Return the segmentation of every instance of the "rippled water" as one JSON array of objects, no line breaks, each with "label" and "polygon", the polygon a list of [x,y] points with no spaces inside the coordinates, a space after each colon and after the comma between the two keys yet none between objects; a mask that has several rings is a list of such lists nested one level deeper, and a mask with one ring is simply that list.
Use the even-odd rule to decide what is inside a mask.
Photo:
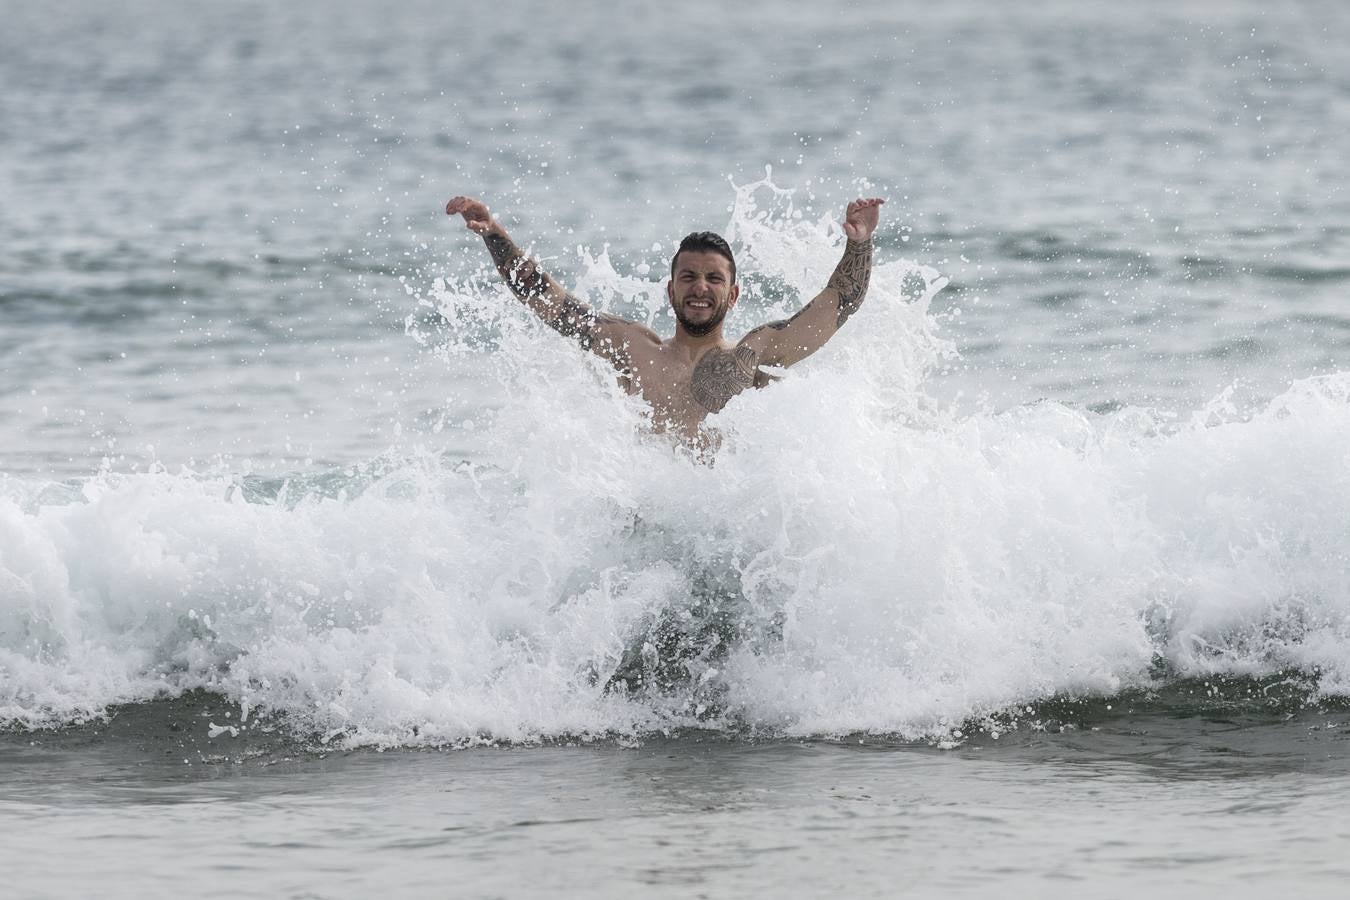
[{"label": "rippled water", "polygon": [[1346,332],[1347,201],[1337,169],[1350,116],[1336,38],[1348,29],[1341,5],[1310,3],[1275,12],[1257,4],[1055,5],[1011,19],[996,5],[861,7],[845,14],[801,4],[769,18],[757,7],[640,7],[614,21],[560,8],[403,5],[393,12],[364,5],[237,4],[207,12],[146,2],[56,18],[19,7],[4,37],[4,184],[3,330],[5,471],[79,475],[110,450],[144,461],[149,443],[170,466],[224,452],[280,465],[364,458],[388,445],[394,422],[409,428],[464,373],[417,369],[414,348],[399,335],[408,309],[398,276],[423,286],[463,265],[474,246],[437,214],[445,195],[468,189],[486,197],[567,276],[579,270],[574,247],[608,248],[621,272],[647,261],[658,272],[668,253],[649,249],[697,226],[723,227],[732,196],[727,179],[747,184],[772,164],[776,179],[824,215],[863,185],[889,195],[883,256],[907,255],[948,275],[942,328],[964,353],[954,389],[989,393],[996,407],[1046,397],[1102,408],[1127,402],[1191,409],[1239,378],[1267,397],[1297,378],[1338,370]]},{"label": "rippled water", "polygon": [[[1049,896],[1200,895],[1264,896],[1294,884],[1303,896],[1338,897],[1347,873],[1342,795],[1347,784],[1345,715],[1200,712],[1192,697],[1165,710],[1081,710],[1083,731],[1010,733],[998,741],[985,736],[955,752],[897,744],[873,737],[803,742],[728,741],[718,737],[653,738],[636,747],[575,745],[437,753],[297,754],[274,734],[208,738],[192,722],[226,712],[206,699],[170,708],[128,711],[97,732],[1,742],[9,878],[30,896],[131,895],[189,892],[199,896],[351,896],[379,891],[396,895],[448,890],[466,896],[631,896],[773,896],[849,892],[862,897],[919,896],[938,891],[969,897],[1011,892]],[[52,847],[79,847],[79,863],[52,871]]]},{"label": "rippled water", "polygon": [[[1350,207],[1339,168],[1350,133],[1349,15],[1342,4],[1054,3],[1012,15],[1003,4],[574,8],[533,4],[238,3],[204,10],[160,2],[7,9],[0,55],[0,713],[8,867],[27,894],[202,892],[295,896],[426,890],[452,871],[476,897],[570,891],[726,895],[811,890],[1086,893],[1265,892],[1275,883],[1332,896],[1347,836],[1331,802],[1343,785],[1342,717],[1350,679],[1350,403]],[[713,227],[733,238],[746,288],[731,334],[793,309],[822,285],[839,250],[831,222],[856,193],[887,196],[870,301],[831,346],[772,389],[739,398],[717,418],[725,449],[709,470],[642,436],[641,409],[504,295],[478,242],[440,210],[455,192],[480,193],[558,276],[602,307],[670,331],[660,278],[680,234]],[[31,860],[76,843],[85,849],[68,885]],[[168,853],[152,888],[124,834]]]}]

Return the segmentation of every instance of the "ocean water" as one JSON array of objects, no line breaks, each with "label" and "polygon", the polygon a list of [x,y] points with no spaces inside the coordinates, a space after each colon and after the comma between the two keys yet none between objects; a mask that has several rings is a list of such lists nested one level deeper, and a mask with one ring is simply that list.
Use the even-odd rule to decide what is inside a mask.
[{"label": "ocean water", "polygon": [[[1350,148],[1350,13],[1339,3],[946,4],[633,4],[631,8],[355,2],[191,6],[148,2],[7,7],[0,48],[0,729],[0,856],[16,896],[401,896],[856,895],[1263,896],[1276,889],[1339,897],[1350,835],[1339,807],[1350,780],[1350,204],[1338,164]],[[671,331],[662,276],[683,233],[720,229],[735,246],[744,289],[729,334],[792,311],[822,287],[839,255],[841,206],[858,194],[886,196],[869,301],[823,352],[709,420],[724,438],[711,467],[645,432],[642,407],[601,366],[538,325],[505,293],[478,240],[440,211],[455,193],[480,194],[553,273],[601,308]]]}]

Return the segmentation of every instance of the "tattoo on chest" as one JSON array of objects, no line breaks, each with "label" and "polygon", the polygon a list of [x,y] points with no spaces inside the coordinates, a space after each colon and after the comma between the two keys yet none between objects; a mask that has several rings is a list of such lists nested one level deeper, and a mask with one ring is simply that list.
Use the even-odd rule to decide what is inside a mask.
[{"label": "tattoo on chest", "polygon": [[870,239],[863,241],[848,240],[844,255],[828,283],[829,287],[836,289],[839,293],[837,327],[841,327],[860,308],[868,287],[872,265],[873,245]]},{"label": "tattoo on chest", "polygon": [[699,360],[692,374],[690,387],[693,398],[701,406],[710,412],[719,412],[730,399],[754,384],[756,353],[752,348],[743,346],[734,351],[718,348],[709,351]]}]

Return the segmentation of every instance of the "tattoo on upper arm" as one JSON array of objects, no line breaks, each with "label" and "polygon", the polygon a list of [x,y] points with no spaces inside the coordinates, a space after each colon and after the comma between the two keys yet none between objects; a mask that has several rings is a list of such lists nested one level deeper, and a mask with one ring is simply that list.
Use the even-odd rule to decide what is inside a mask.
[{"label": "tattoo on upper arm", "polygon": [[549,323],[561,334],[568,337],[578,337],[586,344],[593,336],[593,315],[589,307],[569,292],[554,310],[555,316]]},{"label": "tattoo on upper arm", "polygon": [[721,348],[710,349],[698,362],[691,377],[690,387],[693,398],[701,406],[710,412],[719,412],[730,399],[754,384],[757,358],[753,348],[742,345],[737,347],[734,352]]},{"label": "tattoo on upper arm", "polygon": [[596,311],[573,295],[568,293],[556,308],[553,318],[546,321],[563,336],[576,338],[586,350],[594,349],[600,327],[625,321],[619,317]]},{"label": "tattoo on upper arm", "polygon": [[785,329],[806,312],[808,308],[804,307],[787,319],[768,322],[754,328],[745,335],[742,339],[743,340],[766,330],[781,331]]},{"label": "tattoo on upper arm", "polygon": [[868,287],[872,265],[873,244],[870,238],[865,241],[848,240],[844,255],[830,279],[828,286],[837,290],[839,294],[837,327],[841,327],[860,308]]}]

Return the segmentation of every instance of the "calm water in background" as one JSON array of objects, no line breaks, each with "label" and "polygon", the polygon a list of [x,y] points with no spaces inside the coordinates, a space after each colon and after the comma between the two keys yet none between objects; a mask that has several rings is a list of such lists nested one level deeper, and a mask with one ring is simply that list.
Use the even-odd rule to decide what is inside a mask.
[{"label": "calm water in background", "polygon": [[608,247],[624,267],[669,259],[649,248],[698,226],[723,227],[732,195],[726,180],[753,181],[771,164],[782,187],[817,193],[820,213],[832,211],[864,183],[889,196],[886,250],[935,266],[953,281],[942,302],[962,312],[944,327],[972,371],[962,384],[1007,405],[1045,397],[1083,404],[1144,403],[1188,410],[1242,378],[1268,396],[1295,379],[1336,370],[1345,332],[1346,199],[1336,161],[1345,147],[1346,77],[1338,58],[1347,15],[1337,4],[1298,4],[1278,13],[1254,4],[1059,5],[1013,17],[990,6],[857,8],[845,14],[799,3],[788,13],[692,6],[677,15],[644,3],[625,16],[509,5],[504,10],[409,3],[392,12],[372,5],[237,5],[208,12],[147,3],[56,18],[26,5],[11,10],[4,49],[5,326],[5,472],[83,475],[112,447],[141,461],[150,442],[168,465],[225,452],[263,460],[362,459],[389,446],[393,421],[412,427],[417,411],[445,403],[447,371],[417,369],[402,325],[409,308],[396,277],[427,282],[473,246],[437,216],[446,195],[479,192],[570,275],[573,246]]},{"label": "calm water in background", "polygon": [[[336,896],[456,889],[470,896],[823,893],[1259,894],[1284,886],[1332,897],[1346,873],[1344,701],[1350,681],[1349,366],[1350,205],[1340,164],[1350,147],[1350,16],[1341,4],[1056,4],[1012,16],[1002,5],[638,5],[629,10],[415,3],[182,6],[162,3],[7,9],[0,59],[0,712],[6,871],[22,896],[182,894]],[[669,331],[658,280],[679,235],[723,228],[740,248],[748,292],[729,325],[736,334],[810,296],[837,254],[824,223],[858,192],[886,195],[878,279],[863,315],[799,377],[727,409],[728,454],[706,473],[639,437],[635,410],[500,296],[477,242],[439,212],[460,191],[485,196],[518,236],[596,303]],[[677,662],[675,675],[642,654],[647,644]],[[1063,696],[1099,698],[1051,715]]]}]

